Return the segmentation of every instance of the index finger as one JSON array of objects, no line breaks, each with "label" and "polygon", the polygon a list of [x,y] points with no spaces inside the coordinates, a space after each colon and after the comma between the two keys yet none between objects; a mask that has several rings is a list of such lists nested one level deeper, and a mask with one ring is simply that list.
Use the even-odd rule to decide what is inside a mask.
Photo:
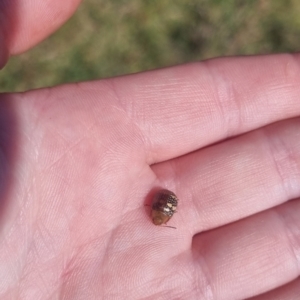
[{"label": "index finger", "polygon": [[205,62],[188,64],[139,74],[111,79],[114,92],[120,104],[135,123],[145,140],[149,163],[155,163],[179,156],[224,139],[235,136],[274,122],[300,115],[299,55],[283,55],[277,55],[213,59]]}]

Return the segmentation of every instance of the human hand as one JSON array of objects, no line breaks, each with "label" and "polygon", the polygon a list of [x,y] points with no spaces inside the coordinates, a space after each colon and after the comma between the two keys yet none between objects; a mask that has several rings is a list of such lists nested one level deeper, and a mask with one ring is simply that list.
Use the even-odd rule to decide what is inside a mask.
[{"label": "human hand", "polygon": [[[2,192],[1,241],[2,299],[242,299],[271,290],[296,278],[299,274],[299,252],[300,200],[287,201],[300,195],[300,159],[299,118],[289,119],[300,114],[298,62],[300,58],[289,56],[263,57],[220,59],[113,79],[69,85],[19,94],[1,95]],[[177,230],[153,225],[144,205],[149,193],[156,187],[166,187],[175,192],[180,200],[177,213],[169,223]]]},{"label": "human hand", "polygon": [[[300,114],[299,87],[299,57],[287,55],[274,56],[219,59],[107,80],[73,84],[21,94],[1,95],[1,216],[0,260],[2,276],[1,299],[243,299],[257,295],[257,299],[296,299],[299,294],[299,228],[300,162],[299,118]],[[175,192],[180,200],[177,213],[168,223],[177,230],[153,225],[144,204],[148,202],[153,191],[159,187],[165,187]],[[289,282],[288,286],[277,288]]]}]

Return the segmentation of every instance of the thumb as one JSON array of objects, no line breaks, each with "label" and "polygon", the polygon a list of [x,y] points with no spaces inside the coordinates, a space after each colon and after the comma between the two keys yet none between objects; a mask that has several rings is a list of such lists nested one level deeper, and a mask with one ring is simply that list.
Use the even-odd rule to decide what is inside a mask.
[{"label": "thumb", "polygon": [[5,65],[8,59],[9,55],[8,49],[7,49],[5,40],[4,35],[3,35],[0,30],[0,69],[2,69]]},{"label": "thumb", "polygon": [[4,38],[0,39],[1,46],[0,53],[0,66],[7,58],[7,53],[13,55],[21,53],[36,45],[56,30],[69,18],[70,18],[82,0],[37,0],[33,1],[23,0],[0,0],[0,30],[2,31]]}]

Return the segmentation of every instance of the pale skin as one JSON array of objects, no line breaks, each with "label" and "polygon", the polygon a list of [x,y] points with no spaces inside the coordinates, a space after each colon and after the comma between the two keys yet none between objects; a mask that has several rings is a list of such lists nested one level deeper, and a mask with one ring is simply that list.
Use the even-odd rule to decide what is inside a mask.
[{"label": "pale skin", "polygon": [[[300,295],[300,234],[300,98],[300,55],[277,55],[245,58],[224,58],[105,80],[74,84],[17,94],[0,95],[1,164],[0,221],[0,299],[190,299],[229,300],[237,299],[274,300],[298,299]],[[8,54],[18,54],[32,47],[59,27],[75,10],[80,1],[20,1],[2,11],[1,28],[3,35],[0,54],[1,65],[5,64]],[[167,224],[177,229],[152,225],[147,204],[154,190],[160,187],[172,190],[179,198],[178,211]],[[6,30],[14,23],[14,30]]]}]

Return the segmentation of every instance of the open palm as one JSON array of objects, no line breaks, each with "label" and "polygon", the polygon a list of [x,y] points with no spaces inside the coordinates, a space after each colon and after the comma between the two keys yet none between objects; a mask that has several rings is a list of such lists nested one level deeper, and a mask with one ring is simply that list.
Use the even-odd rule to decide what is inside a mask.
[{"label": "open palm", "polygon": [[[300,196],[300,121],[299,57],[283,56],[220,59],[113,79],[69,85],[19,94],[1,95],[1,211],[1,239],[0,248],[1,280],[1,299],[245,299],[256,295],[258,299],[297,299],[300,294],[299,283],[300,239],[300,202],[296,198]],[[178,211],[168,224],[177,229],[152,225],[148,204],[158,188],[169,188],[179,197]]]}]

